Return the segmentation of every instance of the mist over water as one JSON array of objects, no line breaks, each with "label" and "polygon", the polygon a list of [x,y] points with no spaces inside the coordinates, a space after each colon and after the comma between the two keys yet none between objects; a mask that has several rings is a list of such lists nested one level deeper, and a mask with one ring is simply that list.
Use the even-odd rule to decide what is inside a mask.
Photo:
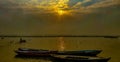
[{"label": "mist over water", "polygon": [[120,60],[119,61],[120,55],[119,57],[120,52],[119,48],[120,50],[119,44],[120,46],[120,41],[119,37],[118,39],[102,38],[88,38],[72,37],[73,38],[69,37],[71,38],[67,37],[54,37],[52,38],[22,38],[24,39],[28,42],[24,43],[19,43],[19,39],[21,38],[5,38],[0,40],[0,58],[1,58],[0,62],[53,62],[51,61],[46,59],[26,58],[18,58],[14,57],[17,55],[15,54],[17,53],[13,52],[19,48],[28,48],[41,49],[56,50],[66,50],[64,51],[71,50],[84,50],[89,49],[87,50],[94,49],[99,49],[103,50],[102,53],[101,53],[97,56],[104,57],[111,57],[111,58],[109,62],[119,62]]}]

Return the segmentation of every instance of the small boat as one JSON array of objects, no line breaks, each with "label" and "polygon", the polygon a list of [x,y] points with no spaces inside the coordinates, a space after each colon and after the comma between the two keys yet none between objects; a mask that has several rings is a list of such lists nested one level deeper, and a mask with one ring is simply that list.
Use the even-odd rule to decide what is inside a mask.
[{"label": "small boat", "polygon": [[111,59],[110,57],[106,58],[100,57],[95,57],[81,56],[66,56],[68,55],[62,56],[54,55],[53,58],[54,58],[54,62],[106,62]]},{"label": "small boat", "polygon": [[101,52],[103,50],[80,50],[78,51],[59,51],[55,54],[64,55],[77,55],[80,56],[78,55],[83,56],[95,56]]}]

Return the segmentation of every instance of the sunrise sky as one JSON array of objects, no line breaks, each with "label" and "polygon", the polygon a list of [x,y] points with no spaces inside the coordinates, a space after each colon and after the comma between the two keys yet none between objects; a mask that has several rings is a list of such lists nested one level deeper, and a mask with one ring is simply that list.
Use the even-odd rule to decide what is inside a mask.
[{"label": "sunrise sky", "polygon": [[120,5],[119,0],[0,0],[0,34],[11,35],[55,35],[59,34],[68,35],[120,35]]}]

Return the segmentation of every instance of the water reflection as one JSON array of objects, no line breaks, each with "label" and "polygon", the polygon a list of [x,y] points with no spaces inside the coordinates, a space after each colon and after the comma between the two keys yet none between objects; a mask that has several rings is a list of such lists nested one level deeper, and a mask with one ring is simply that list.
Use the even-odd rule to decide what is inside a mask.
[{"label": "water reflection", "polygon": [[59,51],[64,51],[65,49],[65,42],[63,38],[64,37],[60,37],[58,38],[59,44]]}]

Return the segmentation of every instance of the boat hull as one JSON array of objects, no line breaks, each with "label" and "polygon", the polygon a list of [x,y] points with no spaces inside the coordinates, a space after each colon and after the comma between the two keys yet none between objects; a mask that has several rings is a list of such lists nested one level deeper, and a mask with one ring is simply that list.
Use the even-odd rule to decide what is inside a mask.
[{"label": "boat hull", "polygon": [[72,55],[85,56],[95,56],[101,52],[103,50],[87,50],[73,51],[55,51],[53,50],[54,51],[50,50],[38,49],[40,50],[36,49],[31,49],[19,48],[19,49],[15,51],[18,55],[23,55],[34,56],[38,56],[49,55],[53,54],[62,55]]},{"label": "boat hull", "polygon": [[108,60],[112,59],[110,57],[108,58],[99,58],[95,59],[85,58],[78,58],[74,57],[70,58],[66,57],[62,58],[64,57],[54,57],[54,61],[52,62],[108,62]]},{"label": "boat hull", "polygon": [[31,56],[49,56],[50,54],[49,53],[51,52],[37,52],[25,51],[15,51],[17,54],[18,55]]},{"label": "boat hull", "polygon": [[103,50],[81,50],[79,51],[68,51],[58,52],[55,54],[64,55],[71,55],[84,56],[97,56],[97,54],[98,54]]}]

